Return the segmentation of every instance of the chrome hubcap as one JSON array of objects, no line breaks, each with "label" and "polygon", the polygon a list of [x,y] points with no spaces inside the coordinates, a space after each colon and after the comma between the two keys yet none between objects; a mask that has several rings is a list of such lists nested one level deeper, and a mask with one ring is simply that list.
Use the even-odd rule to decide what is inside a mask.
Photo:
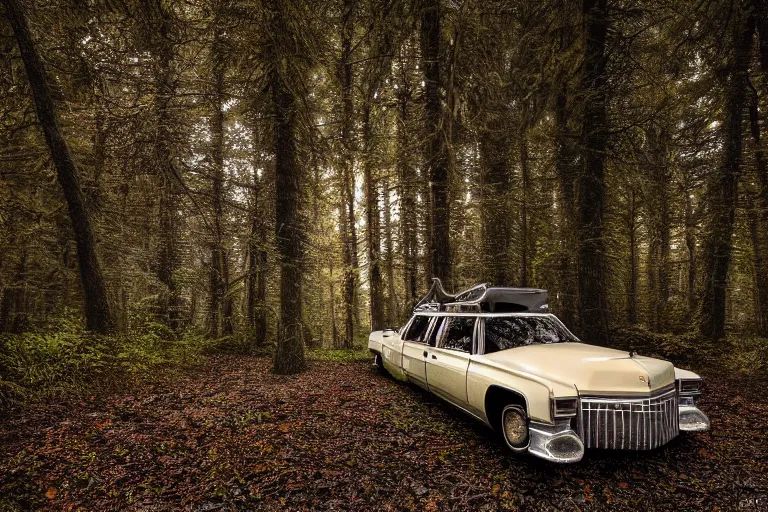
[{"label": "chrome hubcap", "polygon": [[528,430],[525,419],[520,411],[511,407],[510,409],[505,410],[503,418],[503,428],[508,443],[516,447],[520,447],[526,444],[528,435]]}]

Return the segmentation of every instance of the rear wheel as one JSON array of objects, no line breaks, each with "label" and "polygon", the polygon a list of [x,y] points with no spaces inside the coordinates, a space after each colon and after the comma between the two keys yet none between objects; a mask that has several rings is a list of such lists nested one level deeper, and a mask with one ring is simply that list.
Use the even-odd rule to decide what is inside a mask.
[{"label": "rear wheel", "polygon": [[513,451],[523,451],[528,445],[529,440],[528,421],[526,413],[519,405],[508,405],[502,410],[501,417],[501,427],[502,433],[507,444]]},{"label": "rear wheel", "polygon": [[374,356],[374,366],[378,369],[376,370],[383,371],[384,369],[383,360],[381,354],[375,353]]}]

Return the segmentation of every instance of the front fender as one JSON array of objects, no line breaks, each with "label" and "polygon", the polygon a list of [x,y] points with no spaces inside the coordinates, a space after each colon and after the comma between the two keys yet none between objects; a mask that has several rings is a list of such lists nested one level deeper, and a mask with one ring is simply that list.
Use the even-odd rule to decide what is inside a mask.
[{"label": "front fender", "polygon": [[491,361],[485,360],[480,357],[471,357],[467,378],[467,391],[469,404],[473,411],[481,417],[486,423],[491,425],[485,409],[485,399],[488,389],[492,386],[504,388],[522,395],[526,402],[528,408],[526,412],[531,420],[547,423],[553,423],[551,408],[551,398],[555,396],[572,396],[576,393],[576,389],[535,375],[517,371]]}]

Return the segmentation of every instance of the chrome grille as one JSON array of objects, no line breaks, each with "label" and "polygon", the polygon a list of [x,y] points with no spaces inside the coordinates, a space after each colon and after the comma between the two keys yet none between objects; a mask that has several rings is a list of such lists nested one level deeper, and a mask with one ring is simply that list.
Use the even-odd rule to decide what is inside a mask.
[{"label": "chrome grille", "polygon": [[679,434],[678,403],[675,387],[670,387],[653,396],[640,398],[582,397],[577,421],[579,434],[586,448],[598,448],[640,450],[649,450],[667,443]]}]

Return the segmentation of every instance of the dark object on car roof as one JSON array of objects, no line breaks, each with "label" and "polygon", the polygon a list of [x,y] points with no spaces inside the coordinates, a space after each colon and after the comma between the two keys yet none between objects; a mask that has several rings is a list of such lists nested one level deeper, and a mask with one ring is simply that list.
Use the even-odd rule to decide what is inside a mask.
[{"label": "dark object on car roof", "polygon": [[494,286],[487,283],[479,284],[456,294],[450,294],[446,292],[439,278],[433,278],[431,288],[415,307],[413,311],[480,312],[529,312],[546,313],[548,309],[548,292],[542,289]]}]

